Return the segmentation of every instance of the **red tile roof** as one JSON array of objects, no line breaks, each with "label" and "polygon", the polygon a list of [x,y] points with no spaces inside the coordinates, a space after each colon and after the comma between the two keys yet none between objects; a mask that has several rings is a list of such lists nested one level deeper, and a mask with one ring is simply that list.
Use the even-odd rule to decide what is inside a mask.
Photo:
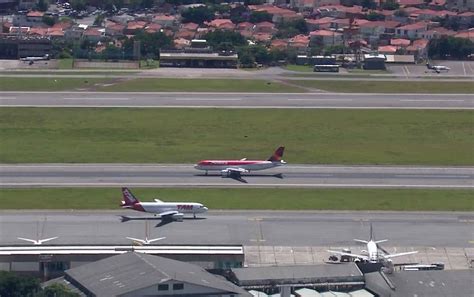
[{"label": "red tile roof", "polygon": [[341,33],[333,31],[325,30],[317,30],[310,32],[310,36],[338,36],[342,35]]},{"label": "red tile roof", "polygon": [[32,11],[28,12],[26,16],[29,17],[42,17],[44,14],[44,12],[36,11]]},{"label": "red tile roof", "polygon": [[403,39],[399,38],[400,39],[391,39],[390,44],[394,46],[398,46],[405,47],[409,45],[410,45],[411,41],[407,39]]}]

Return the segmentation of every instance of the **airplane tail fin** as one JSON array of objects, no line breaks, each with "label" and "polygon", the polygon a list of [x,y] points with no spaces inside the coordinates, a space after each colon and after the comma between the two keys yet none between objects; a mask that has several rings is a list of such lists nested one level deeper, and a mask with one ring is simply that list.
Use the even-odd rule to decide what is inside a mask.
[{"label": "airplane tail fin", "polygon": [[122,189],[123,200],[121,206],[129,206],[139,202],[139,201],[132,193],[128,188],[124,187]]},{"label": "airplane tail fin", "polygon": [[375,237],[374,236],[372,223],[370,223],[370,236],[369,241],[375,240]]},{"label": "airplane tail fin", "polygon": [[282,147],[277,148],[273,154],[273,155],[269,157],[267,161],[271,161],[273,162],[277,161],[281,161],[284,151],[285,147],[281,146]]}]

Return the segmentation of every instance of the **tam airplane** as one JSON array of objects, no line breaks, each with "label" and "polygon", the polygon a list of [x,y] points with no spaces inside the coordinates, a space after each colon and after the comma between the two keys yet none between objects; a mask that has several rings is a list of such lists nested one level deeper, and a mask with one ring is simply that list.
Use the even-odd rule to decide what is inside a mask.
[{"label": "tam airplane", "polygon": [[208,171],[220,171],[223,177],[230,177],[235,176],[239,177],[243,173],[247,173],[251,171],[255,171],[267,169],[276,167],[284,165],[286,163],[282,158],[284,151],[284,147],[280,147],[266,160],[248,160],[245,158],[238,160],[203,160],[197,163],[194,168],[205,171],[207,176]]},{"label": "tam airplane", "polygon": [[138,211],[152,213],[161,217],[161,219],[167,220],[171,220],[182,221],[185,214],[193,214],[193,217],[196,218],[196,214],[204,213],[209,209],[200,203],[188,202],[164,202],[158,199],[154,199],[154,202],[140,202],[132,193],[128,188],[124,187],[122,190],[123,200],[120,206],[123,208],[132,209]]},{"label": "tam airplane", "polygon": [[433,70],[437,73],[441,73],[439,72],[444,71],[448,72],[450,69],[449,67],[442,65],[432,65],[429,63],[426,64],[426,65],[429,70]]},{"label": "tam airplane", "polygon": [[397,257],[414,254],[418,253],[418,251],[404,252],[402,253],[390,254],[378,245],[380,243],[388,241],[387,239],[375,241],[373,233],[372,225],[370,225],[370,236],[369,241],[358,239],[354,239],[354,241],[366,244],[367,250],[361,252],[365,254],[358,254],[336,251],[328,250],[328,252],[360,259],[372,263],[377,263]]}]

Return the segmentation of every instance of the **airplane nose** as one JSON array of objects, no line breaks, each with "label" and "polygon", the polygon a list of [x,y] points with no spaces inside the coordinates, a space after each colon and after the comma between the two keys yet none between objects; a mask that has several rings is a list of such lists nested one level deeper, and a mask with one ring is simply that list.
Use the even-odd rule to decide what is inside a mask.
[{"label": "airplane nose", "polygon": [[206,207],[204,207],[202,208],[204,212],[208,211],[208,208]]}]

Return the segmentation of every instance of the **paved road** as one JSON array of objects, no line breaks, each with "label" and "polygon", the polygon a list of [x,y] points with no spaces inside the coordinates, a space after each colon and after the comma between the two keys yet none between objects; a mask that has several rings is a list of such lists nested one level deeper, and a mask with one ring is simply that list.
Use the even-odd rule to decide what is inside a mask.
[{"label": "paved road", "polygon": [[249,93],[187,93],[123,92],[3,92],[0,96],[0,106],[42,106],[65,107],[193,107],[197,108],[208,107],[233,108],[370,108],[437,109],[474,109],[474,96],[470,94],[354,94],[332,93]]},{"label": "paved road", "polygon": [[369,222],[373,222],[376,238],[383,239],[390,238],[389,246],[473,247],[473,230],[474,214],[450,212],[435,213],[423,212],[409,213],[403,212],[312,212],[228,211],[211,211],[198,219],[186,219],[182,222],[175,222],[159,226],[160,220],[149,215],[131,211],[85,211],[81,212],[57,211],[21,211],[0,211],[0,245],[24,244],[16,237],[37,238],[59,237],[54,244],[125,244],[130,242],[124,237],[130,236],[141,238],[145,236],[145,224],[149,224],[149,238],[166,236],[165,244],[233,244],[279,246],[336,246],[353,245],[352,238],[366,239],[369,234]]},{"label": "paved road", "polygon": [[427,167],[405,166],[360,166],[316,165],[289,165],[268,170],[249,173],[244,175],[241,181],[222,177],[216,173],[205,176],[203,172],[195,170],[191,164],[164,164],[160,165],[132,164],[39,164],[37,165],[0,165],[0,187],[119,187],[124,185],[146,187],[297,187],[350,187],[379,188],[383,187],[406,188],[474,188],[474,167]]}]

